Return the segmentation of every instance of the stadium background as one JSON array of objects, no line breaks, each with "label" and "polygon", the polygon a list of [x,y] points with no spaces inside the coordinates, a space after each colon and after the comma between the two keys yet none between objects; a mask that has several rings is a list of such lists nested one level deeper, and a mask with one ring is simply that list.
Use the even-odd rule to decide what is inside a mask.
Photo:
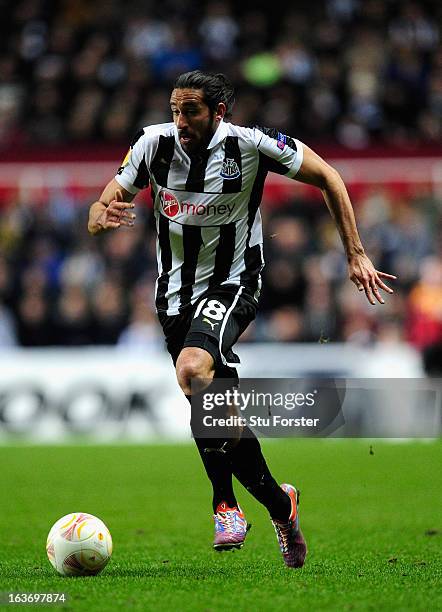
[{"label": "stadium background", "polygon": [[[440,441],[426,438],[440,435],[440,394],[426,408],[412,392],[414,378],[428,376],[423,385],[436,385],[441,370],[442,314],[441,204],[442,200],[442,88],[441,3],[436,1],[353,0],[218,2],[79,0],[0,0],[0,550],[0,605],[4,592],[68,592],[74,610],[207,610],[211,609],[262,610],[417,610],[441,608],[440,524],[435,510],[440,506]],[[274,126],[306,142],[340,170],[349,189],[365,247],[378,268],[399,276],[385,305],[372,307],[348,280],[340,240],[318,191],[278,177],[269,177],[263,204],[266,266],[260,316],[238,345],[245,376],[333,376],[369,381],[383,388],[382,402],[361,401],[348,409],[357,440],[262,440],[266,456],[278,482],[291,478],[302,491],[301,520],[310,548],[307,565],[295,575],[284,570],[266,512],[240,487],[237,492],[253,528],[243,552],[227,557],[212,554],[209,486],[189,435],[187,404],[178,390],[153,311],[154,249],[148,193],[137,198],[137,227],[92,239],[86,232],[87,208],[120,164],[132,136],[143,125],[169,120],[168,101],[171,81],[178,72],[200,67],[227,72],[238,89],[233,122]],[[66,582],[52,573],[43,548],[50,525],[61,516],[81,509],[101,517],[112,531],[116,553],[100,577]],[[403,402],[393,415],[390,405],[399,398]]]},{"label": "stadium background", "polygon": [[[203,2],[186,6],[180,2],[103,2],[26,0],[18,3],[3,1],[0,71],[0,344],[8,374],[3,373],[2,431],[34,431],[36,415],[63,401],[51,395],[51,378],[66,382],[63,398],[99,369],[100,361],[127,364],[130,356],[141,379],[150,379],[153,365],[165,364],[159,375],[171,389],[174,381],[152,305],[156,266],[149,193],[139,196],[137,227],[92,239],[86,232],[87,207],[114,174],[134,133],[143,125],[169,120],[168,98],[172,79],[180,72],[197,68],[225,71],[237,87],[234,123],[270,125],[305,141],[340,170],[350,191],[364,245],[377,268],[399,276],[384,306],[372,307],[347,279],[346,263],[339,237],[318,191],[278,177],[269,178],[263,204],[266,267],[259,316],[243,337],[245,355],[255,353],[252,343],[278,343],[262,353],[269,376],[299,375],[307,344],[315,344],[313,361],[331,355],[320,368],[324,374],[395,377],[440,373],[442,328],[441,200],[442,196],[442,52],[440,37],[441,8],[438,2],[418,2],[333,0],[267,8],[265,3]],[[90,397],[72,399],[80,418],[102,412],[102,380]],[[44,377],[63,360],[87,369],[68,381],[68,374]],[[286,343],[296,343],[290,369],[280,350]],[[338,362],[343,351],[326,352],[337,343],[345,343],[346,364]],[[145,402],[142,388],[134,400],[139,414]],[[347,366],[378,361],[377,369]],[[180,403],[181,433],[188,431]],[[62,359],[57,350],[71,349]],[[125,394],[132,384],[125,376]],[[92,354],[96,346],[110,349]],[[23,382],[24,368],[31,379]],[[40,418],[42,432],[48,424]]]}]

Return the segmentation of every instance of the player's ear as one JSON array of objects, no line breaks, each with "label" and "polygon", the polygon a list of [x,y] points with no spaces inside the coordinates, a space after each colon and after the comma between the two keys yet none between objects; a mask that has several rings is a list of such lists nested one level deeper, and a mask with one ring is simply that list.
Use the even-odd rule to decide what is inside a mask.
[{"label": "player's ear", "polygon": [[226,111],[226,106],[223,102],[219,102],[217,107],[215,117],[215,119],[219,121],[224,118]]}]

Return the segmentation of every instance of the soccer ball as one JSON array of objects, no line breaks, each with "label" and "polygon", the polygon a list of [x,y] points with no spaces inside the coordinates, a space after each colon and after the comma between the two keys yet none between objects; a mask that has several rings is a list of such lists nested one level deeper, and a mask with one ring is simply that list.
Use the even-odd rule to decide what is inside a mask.
[{"label": "soccer ball", "polygon": [[109,530],[101,520],[91,514],[76,512],[62,517],[53,525],[47,537],[46,550],[50,562],[57,572],[63,576],[81,576],[98,574],[108,562],[112,553],[112,540]]}]

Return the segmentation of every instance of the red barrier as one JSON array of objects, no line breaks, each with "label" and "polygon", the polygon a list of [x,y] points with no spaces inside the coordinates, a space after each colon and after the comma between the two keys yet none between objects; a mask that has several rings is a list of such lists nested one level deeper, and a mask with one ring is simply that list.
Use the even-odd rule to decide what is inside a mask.
[{"label": "red barrier", "polygon": [[[116,156],[109,160],[87,159],[87,154],[72,160],[73,150],[69,150],[63,156],[60,152],[58,159],[38,159],[42,154],[26,161],[8,161],[0,162],[0,204],[18,200],[22,202],[44,203],[52,191],[61,190],[80,202],[88,201],[97,197],[104,186],[115,174],[120,161]],[[425,193],[431,193],[442,196],[442,150],[439,155],[425,156],[420,155],[391,157],[355,156],[327,157],[327,161],[340,172],[353,198],[357,200],[368,191],[387,188],[398,194],[410,196]],[[297,199],[321,199],[319,190],[271,173],[266,183],[264,197],[270,204],[278,206]],[[150,196],[147,190],[143,198],[150,202]],[[53,157],[49,149],[45,156]]]}]

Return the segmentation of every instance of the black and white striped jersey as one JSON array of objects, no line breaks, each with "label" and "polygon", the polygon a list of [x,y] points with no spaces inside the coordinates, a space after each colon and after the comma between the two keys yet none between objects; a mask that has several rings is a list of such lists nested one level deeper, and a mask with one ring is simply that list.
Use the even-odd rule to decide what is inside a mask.
[{"label": "black and white striped jersey", "polygon": [[181,147],[175,123],[167,123],[146,127],[137,134],[124,161],[115,178],[122,187],[133,194],[151,184],[158,237],[157,242],[157,255],[159,275],[156,285],[156,308],[170,315],[178,314],[196,301],[207,289],[219,284],[235,284],[242,287],[257,298],[262,284],[260,274],[264,264],[262,249],[262,228],[259,208],[266,176],[269,171],[291,177],[296,175],[303,161],[303,144],[270,128],[245,128],[221,121],[207,149],[198,157],[189,157]]}]

